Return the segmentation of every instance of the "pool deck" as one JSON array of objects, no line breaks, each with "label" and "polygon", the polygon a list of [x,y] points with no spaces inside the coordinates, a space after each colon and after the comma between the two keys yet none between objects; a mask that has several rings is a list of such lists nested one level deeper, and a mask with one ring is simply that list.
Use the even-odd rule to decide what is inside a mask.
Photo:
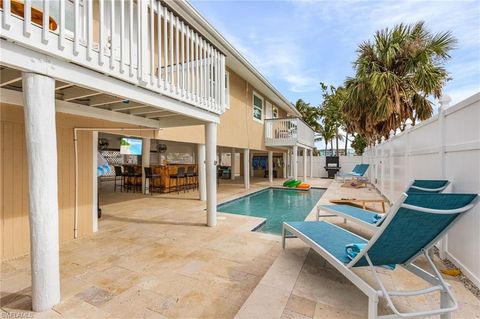
[{"label": "pool deck", "polygon": [[[287,239],[286,250],[282,251],[235,317],[237,319],[261,318],[266,319],[272,318],[291,319],[343,319],[366,318],[368,301],[367,297],[321,257],[298,239]],[[452,318],[468,319],[473,318],[480,318],[480,300],[464,287],[463,283],[454,277],[444,276],[450,285],[459,303],[459,310],[453,314]],[[387,283],[387,289],[400,290],[411,290],[425,288],[425,282],[398,266],[395,271],[379,270],[382,280]],[[333,182],[320,200],[320,204],[329,204],[329,199],[350,198],[381,198],[380,194],[371,187],[358,189],[341,187],[341,183]],[[394,299],[400,311],[410,311],[422,309],[431,309],[439,306],[439,294],[431,294],[429,298],[421,297],[410,297],[406,299]],[[369,232],[351,223],[343,224],[343,219],[334,217],[327,219],[367,238],[371,236]],[[357,269],[356,272],[371,285],[376,286],[368,269]],[[379,315],[392,314],[382,297],[379,306]],[[425,260],[419,259],[418,265],[426,270],[430,270]],[[445,268],[436,256],[434,261],[439,269]],[[307,217],[307,220],[315,220],[315,211]],[[377,210],[381,209],[380,204],[375,204]]]},{"label": "pool deck", "polygon": [[[1,263],[1,317],[70,318],[220,318],[312,318],[364,318],[366,311],[366,298],[297,239],[289,239],[286,251],[282,251],[280,236],[249,231],[262,220],[254,217],[219,213],[218,227],[205,227],[204,204],[198,201],[196,192],[148,196],[105,192],[111,188],[107,184],[101,197],[103,216],[99,224],[99,230],[95,235],[61,244],[61,303],[49,311],[42,313],[31,313],[30,263],[29,255]],[[480,301],[464,288],[460,282],[454,278],[449,280],[461,304],[455,318],[480,318]],[[271,185],[263,179],[253,179],[250,191],[243,189],[240,179],[234,181],[222,181],[218,193],[218,201],[222,202]],[[329,180],[315,179],[312,184],[329,188],[320,201],[326,202],[328,198],[377,194],[374,190],[340,188]],[[416,287],[419,283],[405,272],[397,270],[391,274],[385,273],[396,287]],[[430,304],[431,300],[417,300],[422,305]],[[409,309],[413,302],[409,300],[404,307]],[[279,185],[282,181],[276,180],[274,185]]]}]

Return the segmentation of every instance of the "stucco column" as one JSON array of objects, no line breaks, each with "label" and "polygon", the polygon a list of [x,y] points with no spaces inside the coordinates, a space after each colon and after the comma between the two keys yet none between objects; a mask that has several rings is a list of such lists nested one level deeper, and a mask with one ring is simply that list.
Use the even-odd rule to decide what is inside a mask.
[{"label": "stucco column", "polygon": [[217,123],[210,122],[205,125],[205,130],[206,150],[205,155],[206,178],[207,210],[207,226],[211,227],[216,226],[217,222],[217,177],[216,168],[217,162],[216,158],[217,138]]},{"label": "stucco column", "polygon": [[287,153],[284,153],[282,154],[283,158],[283,178],[287,178]]},{"label": "stucco column", "polygon": [[249,166],[250,177],[253,177],[254,175],[253,158],[254,155],[253,152],[249,152],[249,162],[250,168]]},{"label": "stucco column", "polygon": [[304,148],[303,151],[303,177],[304,181],[307,181],[307,148]]},{"label": "stucco column", "polygon": [[298,148],[297,146],[293,146],[292,162],[293,170],[293,178],[297,180],[298,180]]},{"label": "stucco column", "polygon": [[268,178],[270,183],[274,182],[273,181],[273,153],[272,151],[268,151]]},{"label": "stucco column", "polygon": [[314,163],[313,150],[314,149],[310,150],[310,178],[313,178],[313,169]]},{"label": "stucco column", "polygon": [[231,180],[235,180],[236,164],[236,157],[235,148],[232,148],[231,155],[231,177],[230,175]]},{"label": "stucco column", "polygon": [[243,158],[244,168],[243,166],[244,174],[244,187],[247,189],[249,189],[250,185],[250,154],[249,149],[244,149],[243,154]]},{"label": "stucco column", "polygon": [[142,190],[143,194],[149,194],[149,185],[150,181],[146,181],[145,169],[143,168],[148,167],[150,167],[150,149],[151,145],[150,141],[152,141],[148,138],[143,138],[142,157]]},{"label": "stucco column", "polygon": [[34,311],[44,311],[49,309],[60,302],[59,246],[58,223],[57,163],[56,125],[55,118],[55,80],[42,75],[31,73],[23,73],[23,85],[25,129],[29,182],[29,211],[31,254],[32,298],[32,307]]},{"label": "stucco column", "polygon": [[202,201],[206,201],[207,197],[206,192],[206,179],[205,158],[205,145],[203,144],[197,144],[197,158],[198,172],[199,194],[199,199]]}]

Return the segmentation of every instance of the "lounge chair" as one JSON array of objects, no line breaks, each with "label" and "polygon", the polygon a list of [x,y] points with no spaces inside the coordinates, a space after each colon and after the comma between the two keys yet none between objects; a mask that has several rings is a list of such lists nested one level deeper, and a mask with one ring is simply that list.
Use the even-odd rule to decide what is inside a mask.
[{"label": "lounge chair", "polygon": [[[380,215],[376,212],[347,205],[319,205],[317,208],[317,215],[316,217],[317,221],[322,217],[343,217],[345,222],[350,221],[365,227],[373,231],[377,230],[385,217],[393,209],[391,208],[385,215]],[[447,180],[415,180],[410,183],[405,192],[408,194],[419,193],[439,193],[444,191],[449,186],[450,182]],[[319,214],[323,210],[329,213],[327,214]]]},{"label": "lounge chair", "polygon": [[365,174],[369,167],[369,164],[357,164],[351,172],[345,173],[340,172],[335,175],[335,179],[337,180],[339,178],[343,178],[343,183],[347,178],[351,178],[351,179],[355,178],[363,180]]},{"label": "lounge chair", "polygon": [[[285,250],[285,238],[297,237],[313,249],[363,292],[368,298],[368,319],[381,318],[420,317],[440,315],[442,319],[450,318],[450,314],[458,308],[458,304],[452,293],[449,285],[443,279],[427,252],[458,220],[474,207],[478,200],[478,194],[426,194],[414,193],[409,195],[405,194],[396,202],[378,230],[371,239],[367,240],[336,225],[323,221],[283,222],[283,246]],[[375,266],[399,265],[432,285],[431,287],[414,291],[387,291],[376,271]],[[404,313],[399,312],[392,301],[392,297],[400,297],[425,295],[436,291],[440,291],[440,308]],[[381,289],[373,287],[351,270],[355,267],[365,267],[369,267],[376,282]],[[386,298],[388,305],[395,315],[378,316],[378,302],[380,297]],[[413,264],[420,255],[424,255],[433,271],[433,275]],[[346,246],[352,244],[367,244],[352,260],[346,252]],[[293,235],[287,235],[287,231]]]}]

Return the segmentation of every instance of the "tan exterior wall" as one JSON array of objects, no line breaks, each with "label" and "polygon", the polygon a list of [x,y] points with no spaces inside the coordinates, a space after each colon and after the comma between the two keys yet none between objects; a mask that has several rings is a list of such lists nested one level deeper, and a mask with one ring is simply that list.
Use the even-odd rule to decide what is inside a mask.
[{"label": "tan exterior wall", "polygon": [[[246,148],[263,151],[267,150],[264,143],[264,124],[253,119],[253,91],[261,95],[264,99],[264,101],[268,101],[262,93],[254,88],[243,79],[228,68],[230,83],[230,106],[220,118],[220,123],[218,127],[217,142],[218,146],[241,148]],[[158,135],[158,139],[195,143],[204,143],[204,130],[203,126],[189,126],[191,127],[170,128],[161,130]],[[278,108],[280,118],[287,116],[287,112],[282,109]],[[263,116],[265,117],[266,111],[264,106]],[[274,105],[270,100],[269,102]]]},{"label": "tan exterior wall", "polygon": [[[28,253],[30,248],[28,210],[28,172],[24,126],[23,108],[19,106],[0,104],[0,147],[1,151],[0,164],[0,178],[1,182],[0,199],[1,217],[0,224],[0,256],[2,260],[20,256]],[[65,242],[74,238],[74,204],[75,188],[74,127],[105,127],[104,132],[108,132],[108,127],[133,127],[123,124],[65,114],[57,113],[56,121],[57,131],[58,174],[59,232],[60,242]],[[78,236],[83,237],[92,234],[92,205],[93,199],[92,180],[94,172],[92,159],[93,139],[91,131],[78,131],[78,149],[79,177]],[[128,131],[130,135],[153,137],[153,132]]]}]

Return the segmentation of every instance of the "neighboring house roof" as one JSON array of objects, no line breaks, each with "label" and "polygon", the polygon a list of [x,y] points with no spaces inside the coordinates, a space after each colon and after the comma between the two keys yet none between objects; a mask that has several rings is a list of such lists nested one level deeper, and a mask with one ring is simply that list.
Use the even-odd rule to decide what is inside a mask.
[{"label": "neighboring house roof", "polygon": [[180,1],[168,1],[167,4],[171,9],[175,11],[193,27],[199,31],[204,36],[214,45],[226,55],[226,65],[236,73],[246,80],[262,93],[277,106],[285,110],[290,115],[301,117],[301,115],[292,103],[285,98],[250,62],[222,35],[186,0]]}]

